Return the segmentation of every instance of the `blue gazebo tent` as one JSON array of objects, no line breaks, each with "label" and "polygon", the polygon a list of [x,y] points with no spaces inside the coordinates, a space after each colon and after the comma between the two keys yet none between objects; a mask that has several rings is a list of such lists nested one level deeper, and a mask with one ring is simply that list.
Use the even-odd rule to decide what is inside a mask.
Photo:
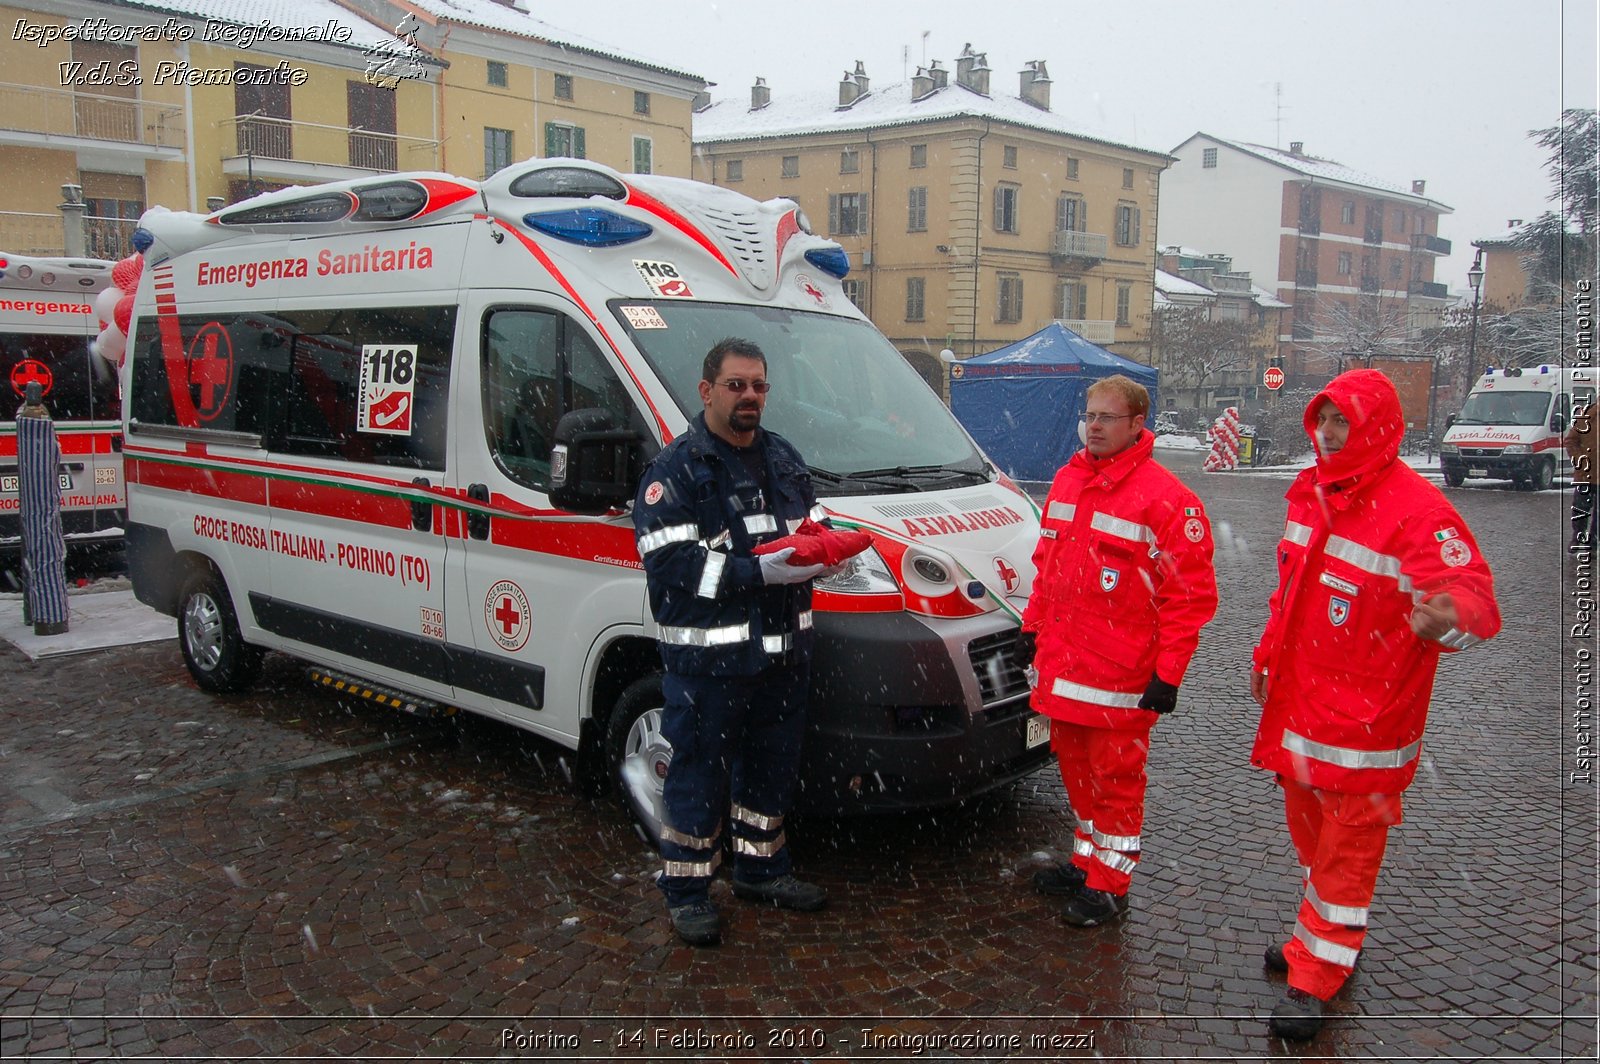
[{"label": "blue gazebo tent", "polygon": [[951,365],[951,410],[994,462],[1015,480],[1048,481],[1081,445],[1077,431],[1088,387],[1099,379],[1120,373],[1140,382],[1151,392],[1151,411],[1159,409],[1156,400],[1157,370],[1112,354],[1055,321],[1038,332],[1014,344]]}]

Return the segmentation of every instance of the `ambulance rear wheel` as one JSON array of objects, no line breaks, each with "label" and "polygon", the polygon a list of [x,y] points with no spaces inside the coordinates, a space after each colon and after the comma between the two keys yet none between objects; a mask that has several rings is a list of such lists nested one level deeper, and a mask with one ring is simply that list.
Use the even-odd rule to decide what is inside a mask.
[{"label": "ambulance rear wheel", "polygon": [[664,782],[672,757],[672,748],[662,733],[664,701],[661,675],[651,674],[637,680],[622,692],[609,718],[605,746],[608,775],[635,820],[635,827],[644,841],[653,847],[658,846],[664,815]]},{"label": "ambulance rear wheel", "polygon": [[237,692],[249,688],[259,676],[263,651],[244,642],[233,605],[223,582],[217,574],[206,568],[191,576],[180,594],[178,616],[179,638],[185,662],[198,686],[213,693]]}]

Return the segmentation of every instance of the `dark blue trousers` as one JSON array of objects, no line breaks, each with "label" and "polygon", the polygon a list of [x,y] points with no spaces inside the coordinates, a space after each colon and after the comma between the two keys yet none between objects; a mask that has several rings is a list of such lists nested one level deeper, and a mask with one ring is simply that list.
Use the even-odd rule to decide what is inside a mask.
[{"label": "dark blue trousers", "polygon": [[670,907],[704,900],[722,853],[722,826],[725,820],[731,825],[735,877],[751,883],[783,875],[792,869],[782,825],[795,791],[809,689],[809,665],[775,665],[752,677],[665,676],[663,733],[674,749],[664,786],[665,822],[661,846],[665,869],[659,883]]}]

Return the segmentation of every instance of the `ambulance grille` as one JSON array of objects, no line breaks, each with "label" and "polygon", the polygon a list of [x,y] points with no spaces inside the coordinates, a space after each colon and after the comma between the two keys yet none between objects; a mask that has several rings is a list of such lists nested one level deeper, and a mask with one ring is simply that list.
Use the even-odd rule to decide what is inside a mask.
[{"label": "ambulance grille", "polygon": [[1025,694],[1028,690],[1026,678],[1015,657],[1015,646],[1018,630],[1008,630],[971,640],[968,647],[968,653],[978,684],[982,702],[985,707],[992,707]]},{"label": "ambulance grille", "polygon": [[1002,508],[1014,505],[1017,500],[1015,496],[1008,493],[979,493],[971,496],[951,499],[949,504],[959,512],[965,512],[996,508]]},{"label": "ambulance grille", "polygon": [[765,289],[771,285],[773,276],[769,241],[763,237],[767,228],[755,212],[748,210],[729,210],[708,205],[701,208],[702,215],[721,237],[725,247],[741,264],[748,279],[756,288]]}]

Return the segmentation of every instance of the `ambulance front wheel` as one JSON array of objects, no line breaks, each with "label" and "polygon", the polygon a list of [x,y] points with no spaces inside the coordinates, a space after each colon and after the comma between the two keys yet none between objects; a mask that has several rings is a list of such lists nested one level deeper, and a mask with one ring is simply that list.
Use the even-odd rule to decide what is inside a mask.
[{"label": "ambulance front wheel", "polygon": [[662,733],[664,701],[661,675],[651,674],[636,680],[619,697],[608,722],[605,745],[607,772],[634,818],[636,827],[644,841],[653,847],[658,846],[664,815],[664,782],[672,757],[672,748]]},{"label": "ambulance front wheel", "polygon": [[1529,479],[1528,488],[1534,491],[1541,491],[1548,490],[1553,484],[1555,473],[1555,462],[1553,458],[1547,457],[1539,460],[1534,466]]},{"label": "ambulance front wheel", "polygon": [[1466,474],[1465,470],[1460,470],[1445,466],[1443,469],[1443,478],[1446,485],[1453,488],[1460,487],[1465,483],[1466,478]]},{"label": "ambulance front wheel", "polygon": [[244,642],[231,599],[221,578],[209,569],[203,569],[189,578],[180,595],[178,616],[180,642],[186,665],[201,689],[216,693],[237,692],[249,688],[259,675],[263,651]]}]

